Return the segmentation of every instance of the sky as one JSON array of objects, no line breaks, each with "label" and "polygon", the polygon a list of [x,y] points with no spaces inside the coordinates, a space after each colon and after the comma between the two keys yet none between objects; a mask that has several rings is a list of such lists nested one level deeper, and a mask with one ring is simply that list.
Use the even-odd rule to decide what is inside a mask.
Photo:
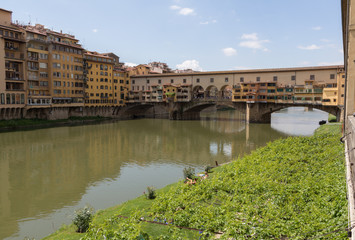
[{"label": "sky", "polygon": [[47,0],[1,0],[0,7],[13,12],[13,20],[25,24],[42,24],[53,30],[73,34],[88,51],[112,52],[119,56],[121,61],[129,65],[144,64],[154,61],[166,62],[172,69],[183,69],[190,68],[199,71],[239,70],[248,69],[275,68],[332,65],[343,65],[341,18],[340,0],[148,0],[63,0],[59,1]]}]

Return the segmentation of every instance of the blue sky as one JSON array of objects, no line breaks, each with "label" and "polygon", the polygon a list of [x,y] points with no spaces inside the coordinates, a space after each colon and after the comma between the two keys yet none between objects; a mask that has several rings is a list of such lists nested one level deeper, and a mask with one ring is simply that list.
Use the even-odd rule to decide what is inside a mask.
[{"label": "blue sky", "polygon": [[17,20],[22,23],[39,23],[54,30],[74,34],[85,48],[91,51],[106,52],[113,52],[120,56],[122,62],[139,64],[154,61],[166,62],[171,68],[193,68],[197,70],[226,70],[293,67],[327,65],[343,64],[341,21],[340,0],[148,0],[100,0],[63,0],[59,1],[45,0],[29,1],[25,0],[3,1],[0,7],[9,10],[13,11],[13,21]]}]

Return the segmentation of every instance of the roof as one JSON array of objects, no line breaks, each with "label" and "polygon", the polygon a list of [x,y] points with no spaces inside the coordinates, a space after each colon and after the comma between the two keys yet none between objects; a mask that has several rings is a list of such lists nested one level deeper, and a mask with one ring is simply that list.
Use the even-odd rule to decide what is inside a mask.
[{"label": "roof", "polygon": [[344,68],[344,65],[335,65],[331,66],[321,66],[305,67],[285,68],[281,68],[259,69],[240,70],[224,71],[208,71],[204,72],[182,73],[170,73],[156,74],[136,75],[130,76],[133,78],[157,77],[161,77],[182,76],[195,76],[212,75],[233,74],[255,73],[279,72],[305,71],[316,70],[331,70],[335,69]]},{"label": "roof", "polygon": [[1,8],[0,7],[0,11],[4,11],[10,13],[12,13],[12,11]]},{"label": "roof", "polygon": [[104,58],[108,59],[112,59],[112,58],[104,54],[96,52],[97,51],[86,51],[84,54],[88,56],[92,56]]}]

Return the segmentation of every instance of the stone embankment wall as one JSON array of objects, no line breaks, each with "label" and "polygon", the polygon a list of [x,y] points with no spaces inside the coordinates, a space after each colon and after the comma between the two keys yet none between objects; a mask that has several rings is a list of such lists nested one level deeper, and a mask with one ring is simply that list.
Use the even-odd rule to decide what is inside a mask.
[{"label": "stone embankment wall", "polygon": [[348,226],[351,230],[351,240],[355,240],[355,227],[353,227],[355,223],[355,195],[354,197],[355,189],[354,190],[355,182],[355,116],[349,116],[346,121],[344,134],[342,140],[345,140],[345,147],[346,169],[346,177],[348,194],[348,198],[349,226]]}]

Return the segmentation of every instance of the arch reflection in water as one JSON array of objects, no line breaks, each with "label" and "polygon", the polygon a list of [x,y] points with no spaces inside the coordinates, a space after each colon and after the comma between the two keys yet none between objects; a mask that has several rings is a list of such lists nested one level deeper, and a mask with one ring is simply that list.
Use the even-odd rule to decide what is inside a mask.
[{"label": "arch reflection in water", "polygon": [[[6,133],[0,133],[0,239],[22,239],[26,236],[38,239],[54,231],[64,223],[70,223],[73,211],[89,202],[95,209],[106,208],[140,195],[149,186],[161,187],[182,178],[182,169],[188,165],[201,170],[208,165],[214,165],[216,160],[220,163],[227,162],[273,140],[288,135],[272,129],[268,124],[246,124],[238,120],[239,113],[235,111],[222,111],[209,116],[209,120],[195,121],[174,121],[154,119],[145,119],[87,126],[65,127]],[[211,145],[215,146],[212,154]]]}]

